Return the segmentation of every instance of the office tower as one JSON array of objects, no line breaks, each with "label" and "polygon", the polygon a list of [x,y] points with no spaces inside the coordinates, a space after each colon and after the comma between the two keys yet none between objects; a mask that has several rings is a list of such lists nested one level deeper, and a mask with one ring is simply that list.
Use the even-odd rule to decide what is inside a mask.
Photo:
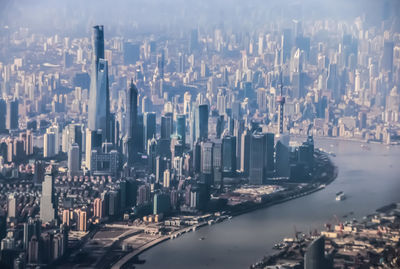
[{"label": "office tower", "polygon": [[137,150],[139,153],[143,153],[145,152],[144,137],[144,116],[143,114],[139,114],[137,117],[137,128],[136,133],[135,131],[137,137],[134,141],[137,146]]},{"label": "office tower", "polygon": [[156,113],[152,112],[146,112],[144,115],[144,125],[143,130],[144,128],[144,133],[143,137],[144,139],[144,143],[145,149],[148,149],[148,141],[155,137],[156,133]]},{"label": "office tower", "polygon": [[276,154],[275,163],[276,176],[280,177],[284,177],[286,178],[290,177],[290,161],[289,142],[290,138],[288,134],[281,134],[277,136],[277,141],[275,147]]},{"label": "office tower", "polygon": [[249,183],[255,185],[259,185],[263,184],[264,179],[266,175],[265,162],[266,164],[266,138],[265,134],[256,133],[251,135],[250,140],[250,152],[249,173],[250,171],[249,178]]},{"label": "office tower", "polygon": [[292,23],[293,21],[293,34],[295,38],[296,38],[303,35],[302,24],[302,22],[297,20],[293,20]]},{"label": "office tower", "polygon": [[6,103],[6,122],[5,120],[6,125],[6,129],[11,130],[18,129],[18,99],[13,99],[15,100],[8,100]]},{"label": "office tower", "polygon": [[79,156],[80,154],[79,146],[76,142],[69,147],[68,156],[68,173],[70,176],[74,176],[78,174],[80,169],[80,160]]},{"label": "office tower", "polygon": [[290,29],[284,29],[283,32],[281,40],[281,65],[282,65],[288,60],[286,59],[290,59],[290,57],[292,46],[292,34]]},{"label": "office tower", "polygon": [[201,166],[202,182],[207,183],[205,184],[209,185],[213,184],[213,144],[212,142],[201,142],[201,152],[200,156],[201,160],[200,164]]},{"label": "office tower", "polygon": [[45,163],[42,161],[35,160],[34,165],[34,170],[33,181],[35,185],[41,185],[44,178],[45,168]]},{"label": "office tower", "polygon": [[88,113],[88,126],[91,131],[94,131],[100,129],[103,131],[103,141],[111,141],[109,124],[110,118],[109,95],[108,68],[108,62],[104,58],[104,31],[103,26],[96,26],[93,28],[92,39],[92,46],[93,48],[91,72],[90,93]]},{"label": "office tower", "polygon": [[7,107],[6,102],[5,100],[0,98],[0,134],[3,133],[5,133],[7,128],[6,127],[6,123]]},{"label": "office tower", "polygon": [[70,226],[70,224],[71,216],[70,218],[71,213],[69,209],[64,209],[62,215],[62,224],[68,226]]},{"label": "office tower", "polygon": [[163,174],[163,187],[165,188],[169,188],[170,186],[171,177],[171,173],[169,169],[166,169]]},{"label": "office tower", "polygon": [[329,64],[329,69],[327,81],[327,89],[331,91],[334,99],[337,100],[340,98],[339,86],[339,82],[337,70],[337,66],[338,65],[330,63],[332,64]]},{"label": "office tower", "polygon": [[127,98],[127,103],[126,122],[127,134],[129,138],[134,138],[135,136],[135,130],[137,127],[138,107],[137,108],[138,100],[138,90],[133,82],[132,78],[128,91]]},{"label": "office tower", "polygon": [[264,49],[264,38],[263,34],[260,34],[258,40],[258,54],[260,57],[263,53]]},{"label": "office tower", "polygon": [[169,140],[170,139],[173,132],[173,114],[168,112],[169,113],[167,113],[161,117],[161,139],[165,139]]},{"label": "office tower", "polygon": [[240,170],[241,166],[241,138],[242,134],[245,129],[245,122],[246,121],[234,119],[234,128],[233,135],[236,139],[236,170]]},{"label": "office tower", "polygon": [[267,90],[264,88],[260,88],[258,89],[257,90],[257,102],[258,108],[260,112],[266,112],[267,108]]},{"label": "office tower", "polygon": [[236,172],[236,137],[234,136],[224,136],[222,140],[222,171],[224,174],[231,175]]},{"label": "office tower", "polygon": [[181,140],[184,147],[186,143],[186,117],[183,113],[183,115],[177,115],[176,120],[176,134],[179,136],[180,142]]},{"label": "office tower", "polygon": [[208,138],[208,105],[204,104],[205,105],[200,105],[195,108],[195,120],[194,118],[195,124],[195,140],[203,140]]},{"label": "office tower", "polygon": [[191,111],[191,94],[189,92],[185,92],[184,95],[184,101],[183,105],[184,105],[183,109],[183,113],[186,115],[190,115]]},{"label": "office tower", "polygon": [[274,145],[275,135],[272,133],[267,133],[265,134],[266,138],[266,169],[267,173],[269,172],[273,172],[274,170]]},{"label": "office tower", "polygon": [[394,48],[394,42],[388,41],[384,41],[383,52],[381,61],[381,65],[382,69],[386,71],[391,72],[393,71],[393,66]]},{"label": "office tower", "polygon": [[126,158],[128,165],[133,165],[133,164],[138,152],[138,142],[139,134],[137,121],[138,121],[137,109],[138,97],[138,91],[135,85],[132,79],[128,90],[127,99],[126,125],[126,129],[127,131],[124,140],[125,140],[124,145],[124,154]]},{"label": "office tower", "polygon": [[162,214],[167,214],[170,210],[170,196],[166,194],[160,194],[158,193],[154,195],[153,215]]},{"label": "office tower", "polygon": [[52,157],[56,155],[56,135],[55,133],[48,130],[44,135],[44,147],[43,156],[46,158]]},{"label": "office tower", "polygon": [[138,187],[137,194],[137,204],[138,206],[146,204],[150,201],[150,189],[149,185],[141,185]]},{"label": "office tower", "polygon": [[164,72],[165,60],[165,56],[164,49],[157,57],[157,65],[158,73],[161,79],[164,79]]},{"label": "office tower", "polygon": [[41,229],[40,223],[37,219],[29,218],[27,222],[24,223],[23,228],[24,226],[23,233],[23,239],[24,249],[28,249],[29,247],[29,242],[32,238],[34,236],[39,237],[40,235],[40,227]]},{"label": "office tower", "polygon": [[42,194],[40,202],[40,220],[44,223],[46,223],[51,222],[55,220],[57,216],[57,202],[54,189],[54,180],[53,175],[49,174],[47,174],[42,184]]},{"label": "office tower", "polygon": [[199,44],[198,43],[198,30],[196,29],[192,29],[194,30],[191,30],[190,34],[189,47],[189,51],[192,52],[193,52],[198,49]]},{"label": "office tower", "polygon": [[92,150],[95,149],[100,148],[102,144],[102,131],[100,130],[94,131],[87,129],[86,130],[86,141],[85,160],[86,168],[91,171],[92,165],[91,158]]},{"label": "office tower", "polygon": [[[94,216],[100,219],[104,218],[103,217],[103,207],[102,209],[103,204],[102,200],[100,198],[96,198],[93,203],[94,207],[93,212]],[[136,193],[135,194],[136,196]]]},{"label": "office tower", "polygon": [[250,143],[251,135],[249,130],[247,129],[246,128],[241,136],[241,157],[240,161],[241,161],[240,169],[242,173],[244,173],[245,176],[249,175],[250,154]]},{"label": "office tower", "polygon": [[196,208],[196,209],[200,207],[200,188],[199,190],[198,186],[193,186],[190,191],[190,207],[192,208]]},{"label": "office tower", "polygon": [[194,173],[200,173],[201,169],[201,142],[197,141],[196,141],[193,146],[193,169]]},{"label": "office tower", "polygon": [[78,212],[78,223],[79,231],[87,231],[87,214],[86,210],[82,209],[81,208]]},{"label": "office tower", "polygon": [[108,216],[109,206],[109,192],[105,190],[101,193],[100,197],[102,204],[102,213],[104,217]]},{"label": "office tower", "polygon": [[155,177],[155,182],[158,183],[162,184],[163,182],[163,172],[167,167],[167,162],[166,158],[160,157],[162,156],[157,156],[156,159],[155,164],[156,162],[155,172],[156,170]]},{"label": "office tower", "polygon": [[322,268],[331,269],[332,267],[332,262],[328,259],[325,256],[325,240],[323,236],[320,236],[320,237],[316,239],[309,245],[306,253],[304,257],[304,268],[307,269],[318,269]]},{"label": "office tower", "polygon": [[25,144],[24,142],[25,150],[25,154],[28,156],[33,154],[34,153],[33,150],[34,146],[33,145],[33,135],[31,130],[27,130],[25,135],[24,138]]},{"label": "office tower", "polygon": [[13,193],[8,196],[7,207],[7,214],[8,218],[16,218],[17,216],[17,205],[16,198],[14,193]]},{"label": "office tower", "polygon": [[82,153],[83,149],[83,126],[82,124],[78,124],[72,123],[74,124],[70,124],[64,128],[62,135],[62,148],[63,152],[68,152],[69,150],[69,146],[75,143],[78,144],[80,154]]},{"label": "office tower", "polygon": [[29,242],[28,251],[28,263],[33,264],[39,263],[39,241],[37,236],[33,236]]},{"label": "office tower", "polygon": [[186,69],[185,68],[185,63],[186,59],[185,54],[181,53],[178,54],[179,60],[178,70],[176,70],[180,73],[184,73]]},{"label": "office tower", "polygon": [[212,154],[213,164],[213,178],[214,184],[223,184],[222,167],[222,141],[219,139],[213,141],[213,150]]},{"label": "office tower", "polygon": [[226,93],[224,89],[219,89],[217,96],[217,108],[219,115],[225,115],[226,111],[227,99]]},{"label": "office tower", "polygon": [[119,198],[118,200],[119,192],[117,191],[110,191],[108,194],[108,215],[111,216],[115,216],[119,211]]}]

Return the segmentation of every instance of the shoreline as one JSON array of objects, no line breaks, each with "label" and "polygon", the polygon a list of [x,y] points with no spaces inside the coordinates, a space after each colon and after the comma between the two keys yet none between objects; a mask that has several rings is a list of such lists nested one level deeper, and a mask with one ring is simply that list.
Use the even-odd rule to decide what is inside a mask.
[{"label": "shoreline", "polygon": [[[337,178],[338,174],[338,169],[329,158],[330,169],[332,168],[330,175],[327,175],[328,179],[315,183],[309,183],[313,185],[307,190],[290,196],[275,200],[253,205],[241,210],[228,212],[230,217],[235,217],[256,211],[257,210],[264,209],[276,205],[280,204],[306,196],[321,190],[331,183]],[[165,235],[159,238],[145,244],[139,248],[128,253],[111,266],[111,269],[118,269],[122,268],[133,259],[137,257],[144,252],[160,244],[165,241],[176,238],[184,233],[193,231],[205,226],[208,223],[199,223],[199,224],[184,228],[173,233],[174,234]],[[211,225],[223,222],[230,218],[225,218],[220,221],[212,223]],[[322,154],[328,155],[326,152]]]}]

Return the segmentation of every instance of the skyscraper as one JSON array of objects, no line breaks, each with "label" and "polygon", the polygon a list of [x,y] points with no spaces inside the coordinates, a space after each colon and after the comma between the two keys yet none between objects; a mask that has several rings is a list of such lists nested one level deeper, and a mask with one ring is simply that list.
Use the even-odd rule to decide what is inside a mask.
[{"label": "skyscraper", "polygon": [[205,105],[199,105],[195,110],[195,136],[195,140],[200,140],[208,138],[208,105],[204,104]]},{"label": "skyscraper", "polygon": [[18,100],[16,99],[14,100],[8,100],[6,104],[6,129],[10,130],[14,129],[18,129]]},{"label": "skyscraper", "polygon": [[385,41],[384,44],[382,57],[381,68],[385,70],[391,72],[393,71],[393,66],[394,48],[394,43],[390,41]]},{"label": "skyscraper", "polygon": [[127,130],[127,134],[129,138],[134,138],[136,126],[137,124],[137,115],[138,91],[135,84],[134,85],[133,80],[131,80],[130,86],[128,90],[127,101],[127,113],[126,111],[127,116],[126,118],[127,122],[126,124]]},{"label": "skyscraper", "polygon": [[86,129],[86,141],[85,160],[86,168],[90,171],[92,167],[91,158],[91,153],[93,149],[100,148],[102,144],[102,132],[101,130],[95,131],[89,130],[91,129]]},{"label": "skyscraper", "polygon": [[7,211],[9,219],[10,218],[16,218],[17,212],[16,214],[17,207],[16,198],[14,193],[11,193],[8,198],[8,202],[7,207],[8,211]]},{"label": "skyscraper", "polygon": [[4,133],[6,130],[6,102],[5,100],[0,98],[0,133]]},{"label": "skyscraper", "polygon": [[245,174],[243,175],[247,175],[249,174],[250,156],[250,143],[251,135],[249,130],[247,129],[246,129],[241,136],[241,156],[240,163],[241,161],[240,170]]},{"label": "skyscraper", "polygon": [[124,153],[127,158],[127,164],[132,165],[137,154],[138,150],[138,141],[139,135],[137,123],[138,119],[137,111],[138,95],[138,91],[132,79],[128,91],[126,119],[126,131],[127,129],[124,148]]},{"label": "skyscraper", "polygon": [[176,122],[176,133],[180,138],[180,139],[185,147],[186,141],[186,117],[183,113],[182,115],[177,115]]},{"label": "skyscraper", "polygon": [[212,178],[213,170],[213,143],[211,142],[202,142],[201,145],[201,165],[202,181],[207,184],[212,184],[213,182],[213,176]]},{"label": "skyscraper", "polygon": [[320,236],[320,237],[316,239],[310,244],[304,257],[304,268],[307,269],[317,269],[324,268],[328,269],[332,268],[332,264],[331,263],[325,256],[325,240],[323,236]]},{"label": "skyscraper", "polygon": [[250,184],[258,185],[262,184],[265,177],[265,162],[266,140],[266,136],[263,134],[252,134],[250,140],[250,164],[249,162],[250,175],[249,180]]},{"label": "skyscraper", "polygon": [[48,157],[54,157],[52,156],[56,155],[56,135],[55,133],[48,130],[45,134],[44,137],[44,150],[43,155],[46,159]]},{"label": "skyscraper", "polygon": [[234,136],[224,136],[222,140],[222,172],[229,175],[233,174],[236,170],[236,137]]},{"label": "skyscraper", "polygon": [[167,139],[169,140],[173,131],[173,117],[172,113],[166,113],[165,115],[161,117],[161,139]]},{"label": "skyscraper", "polygon": [[156,114],[153,112],[146,112],[144,115],[144,134],[143,136],[144,140],[144,144],[146,150],[148,146],[148,141],[155,137],[156,133]]},{"label": "skyscraper", "polygon": [[56,199],[54,191],[54,182],[53,175],[49,174],[47,174],[42,184],[42,194],[40,202],[40,220],[44,223],[51,222],[55,220],[57,216],[57,210]]},{"label": "skyscraper", "polygon": [[68,156],[68,174],[71,176],[75,176],[79,172],[80,166],[80,160],[79,156],[80,154],[79,150],[79,146],[76,142],[69,147]]},{"label": "skyscraper", "polygon": [[111,137],[110,138],[109,122],[110,118],[109,95],[108,68],[108,62],[104,58],[104,31],[103,26],[96,26],[93,28],[92,39],[92,46],[93,48],[92,63],[89,105],[88,118],[88,128],[93,131],[100,129],[103,131],[103,141],[110,141]]}]

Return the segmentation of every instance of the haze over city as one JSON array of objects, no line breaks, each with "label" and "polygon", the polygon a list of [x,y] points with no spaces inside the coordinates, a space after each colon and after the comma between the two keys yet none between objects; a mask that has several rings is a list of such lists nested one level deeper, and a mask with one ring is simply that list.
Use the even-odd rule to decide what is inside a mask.
[{"label": "haze over city", "polygon": [[400,0],[342,0],[269,0],[204,0],[117,0],[59,0],[1,0],[0,9],[0,268],[283,268],[304,269],[375,268],[400,268],[400,169],[397,164],[400,157]]}]

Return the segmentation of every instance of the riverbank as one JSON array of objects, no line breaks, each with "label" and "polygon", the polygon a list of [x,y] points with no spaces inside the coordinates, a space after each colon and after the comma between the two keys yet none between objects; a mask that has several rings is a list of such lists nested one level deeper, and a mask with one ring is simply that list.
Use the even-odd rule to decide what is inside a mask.
[{"label": "riverbank", "polygon": [[[267,266],[276,266],[285,265],[285,268],[303,268],[304,264],[305,254],[310,245],[317,239],[322,240],[324,249],[323,253],[327,253],[326,257],[330,264],[329,268],[334,267],[343,268],[352,267],[357,259],[359,268],[399,268],[400,264],[400,229],[400,203],[390,203],[392,204],[377,209],[375,213],[367,215],[361,220],[352,219],[354,220],[339,223],[333,227],[329,224],[324,231],[307,234],[299,232],[295,234],[295,238],[285,238],[282,242],[275,244],[274,249],[278,249],[277,253],[266,256],[260,261],[250,266],[250,269],[261,269]],[[382,246],[385,246],[383,251]]]},{"label": "riverbank", "polygon": [[[338,170],[337,168],[328,157],[327,153],[319,153],[324,156],[329,163],[324,163],[329,166],[326,170],[326,175],[322,176],[317,180],[316,179],[305,187],[292,191],[285,196],[278,198],[274,197],[273,200],[256,204],[247,204],[246,207],[239,210],[233,210],[229,211],[229,215],[233,216],[237,216],[252,212],[257,210],[266,208],[305,196],[309,195],[325,188],[325,186],[334,181],[338,174]],[[147,243],[123,257],[110,268],[114,269],[119,269],[147,250],[163,242],[176,237],[184,233],[196,230],[205,225],[194,225],[192,226],[183,228],[172,234],[166,235]],[[214,221],[208,222],[209,225],[222,222],[223,220],[231,218],[219,218],[218,221]]]}]

